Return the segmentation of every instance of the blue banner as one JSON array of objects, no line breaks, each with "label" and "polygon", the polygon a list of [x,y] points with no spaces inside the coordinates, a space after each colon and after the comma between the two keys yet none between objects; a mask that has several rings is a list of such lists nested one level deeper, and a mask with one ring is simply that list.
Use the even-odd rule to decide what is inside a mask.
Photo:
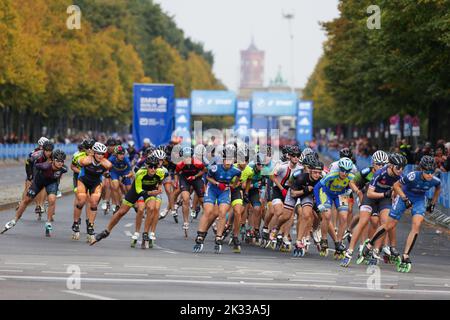
[{"label": "blue banner", "polygon": [[154,145],[166,144],[170,141],[173,128],[174,106],[174,85],[146,84],[134,84],[133,89],[133,135],[137,148],[141,149],[144,138],[149,138]]},{"label": "blue banner", "polygon": [[247,135],[248,130],[252,127],[252,117],[251,106],[250,101],[238,101],[237,104],[236,108],[235,121],[235,130],[238,136],[239,135]]},{"label": "blue banner", "polygon": [[313,105],[312,101],[299,101],[298,105],[297,116],[297,132],[296,136],[297,140],[300,145],[304,145],[306,141],[311,141],[313,136]]},{"label": "blue banner", "polygon": [[252,109],[254,115],[279,116],[295,116],[297,108],[297,98],[296,94],[292,93],[283,93],[261,92],[254,92],[252,96]]},{"label": "blue banner", "polygon": [[176,136],[183,137],[183,141],[188,141],[191,137],[191,120],[190,103],[189,99],[175,99],[175,132]]},{"label": "blue banner", "polygon": [[191,94],[191,111],[192,115],[234,115],[236,106],[236,96],[234,92],[228,91],[206,91],[194,90]]}]

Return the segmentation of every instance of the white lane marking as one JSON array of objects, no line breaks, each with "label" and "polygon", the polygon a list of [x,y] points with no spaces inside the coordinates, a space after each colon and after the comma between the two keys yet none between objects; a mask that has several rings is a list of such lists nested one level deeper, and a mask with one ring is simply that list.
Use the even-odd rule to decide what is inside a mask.
[{"label": "white lane marking", "polygon": [[29,263],[13,262],[6,262],[3,264],[8,265],[28,265],[41,266],[45,266],[48,264],[44,263]]},{"label": "white lane marking", "polygon": [[0,281],[6,281],[6,279],[0,278]]},{"label": "white lane marking", "polygon": [[[388,283],[382,282],[382,285],[385,286],[398,286],[398,283]],[[362,285],[367,285],[367,282],[349,282],[349,284]]]},{"label": "white lane marking", "polygon": [[73,264],[80,265],[110,265],[110,263],[109,262],[105,262],[89,261],[84,261],[82,262],[67,262],[63,265],[75,265]]},{"label": "white lane marking", "polygon": [[164,252],[174,254],[178,254],[178,253],[169,249],[161,247],[157,245],[154,245],[154,248],[164,251]]},{"label": "white lane marking", "polygon": [[167,274],[164,276],[168,277],[172,277],[189,278],[205,278],[210,279],[213,277],[209,276],[205,276],[191,275],[167,275]]},{"label": "white lane marking", "polygon": [[126,231],[124,232],[126,236],[131,237],[134,235],[129,231]]},{"label": "white lane marking", "polygon": [[321,273],[305,272],[295,272],[296,274],[301,275],[321,275],[332,276],[336,276],[339,274],[325,273]]},{"label": "white lane marking", "polygon": [[129,223],[124,226],[127,228],[128,228],[132,226],[133,226],[134,223]]},{"label": "white lane marking", "polygon": [[109,275],[112,276],[148,276],[148,274],[138,274],[132,273],[134,274],[128,273],[104,273],[104,275],[109,276]]},{"label": "white lane marking", "polygon": [[[361,291],[368,292],[393,293],[416,294],[438,294],[450,296],[450,290],[425,290],[403,289],[388,289],[372,290],[362,287],[356,287],[332,285],[289,283],[274,283],[267,282],[263,283],[253,282],[251,283],[247,282],[246,285],[251,285],[265,287],[294,287],[320,289],[328,290],[333,289],[347,291]],[[165,283],[188,284],[212,286],[210,285],[232,286],[241,285],[237,282],[215,281],[178,280],[172,279],[137,279],[103,278],[87,278],[83,278],[83,282],[97,282],[101,283],[107,282],[130,283]],[[55,277],[33,276],[22,276],[0,275],[0,278],[20,280],[34,280],[38,281],[47,280],[52,280],[66,282],[68,277]]]},{"label": "white lane marking", "polygon": [[[112,267],[104,265],[84,264],[78,264],[79,267],[96,268],[106,268],[111,269]],[[64,264],[64,266],[71,266],[71,264]]]},{"label": "white lane marking", "polygon": [[0,272],[15,272],[20,273],[24,271],[22,270],[0,270]]},{"label": "white lane marking", "polygon": [[448,288],[449,286],[448,284],[440,285],[424,284],[415,284],[415,286],[420,287],[435,287]]},{"label": "white lane marking", "polygon": [[[48,274],[69,274],[68,272],[58,271],[41,271],[41,273]],[[83,275],[87,274],[87,272],[81,272],[78,274]]]},{"label": "white lane marking", "polygon": [[141,268],[158,269],[168,269],[168,267],[162,266],[148,266],[132,265],[124,265],[125,268]]},{"label": "white lane marking", "polygon": [[290,278],[289,281],[305,282],[309,282],[326,283],[336,283],[336,281],[329,280],[325,280],[309,279],[302,279],[294,278]]},{"label": "white lane marking", "polygon": [[115,299],[98,295],[91,294],[77,291],[71,290],[73,291],[68,290],[64,290],[60,292],[62,292],[70,294],[72,294],[86,297],[99,300],[117,300]]},{"label": "white lane marking", "polygon": [[227,277],[227,279],[234,280],[257,280],[262,281],[260,280],[265,281],[272,281],[275,279],[271,278],[260,278],[244,277]]},{"label": "white lane marking", "polygon": [[205,271],[209,271],[207,270],[213,271],[217,271],[226,270],[222,268],[206,268],[200,267],[196,268],[190,267],[183,267],[179,269],[181,270],[185,270],[200,271],[204,270]]}]

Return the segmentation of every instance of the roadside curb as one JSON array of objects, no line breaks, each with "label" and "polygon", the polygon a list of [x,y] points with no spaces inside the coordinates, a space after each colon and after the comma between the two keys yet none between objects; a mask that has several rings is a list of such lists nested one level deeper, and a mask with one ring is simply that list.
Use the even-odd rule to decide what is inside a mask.
[{"label": "roadside curb", "polygon": [[[0,212],[3,211],[5,211],[16,207],[18,203],[18,201],[14,201],[16,202],[12,202],[4,204],[0,204]],[[67,191],[62,191],[62,196],[65,196],[73,193],[73,190],[65,190]]]}]

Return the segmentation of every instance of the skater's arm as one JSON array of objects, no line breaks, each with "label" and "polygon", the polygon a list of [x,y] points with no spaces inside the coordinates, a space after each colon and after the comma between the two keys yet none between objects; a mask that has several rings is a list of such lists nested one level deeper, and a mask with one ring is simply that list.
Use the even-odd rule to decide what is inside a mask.
[{"label": "skater's arm", "polygon": [[352,179],[349,183],[349,186],[358,196],[361,203],[363,199],[363,195],[361,191],[357,186],[353,180]]},{"label": "skater's arm", "polygon": [[159,183],[158,188],[157,190],[149,191],[148,194],[150,196],[154,196],[158,195],[162,193],[162,185],[160,184]]},{"label": "skater's arm", "polygon": [[101,163],[104,168],[108,170],[110,170],[112,168],[112,164],[109,160],[105,159],[102,159]]},{"label": "skater's arm", "polygon": [[93,160],[92,156],[87,156],[80,158],[78,161],[79,165],[82,166],[86,166],[90,164]]},{"label": "skater's arm", "polygon": [[440,192],[441,190],[441,186],[440,185],[436,187],[434,192],[433,197],[431,201],[431,204],[434,205],[436,204],[439,198]]},{"label": "skater's arm", "polygon": [[402,183],[399,181],[398,181],[393,185],[393,189],[397,195],[399,195],[402,200],[408,199],[407,198],[407,197],[403,191],[402,188]]}]

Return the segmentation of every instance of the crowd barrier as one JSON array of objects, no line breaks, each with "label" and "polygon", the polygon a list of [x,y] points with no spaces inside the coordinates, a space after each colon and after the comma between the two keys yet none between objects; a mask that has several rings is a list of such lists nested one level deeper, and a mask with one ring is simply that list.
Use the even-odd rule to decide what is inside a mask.
[{"label": "crowd barrier", "polygon": [[[36,144],[0,144],[0,160],[14,160],[24,159],[28,157],[29,153],[33,151],[36,147]],[[55,144],[55,149],[60,149],[64,151],[68,156],[73,155],[77,150],[77,144]]]},{"label": "crowd barrier", "polygon": [[[448,209],[450,208],[450,173],[439,173],[438,177],[441,181],[441,191],[439,199],[439,203],[444,207]],[[356,156],[357,166],[359,170],[371,166],[371,157],[366,157]],[[320,153],[334,160],[335,161],[339,159],[339,151],[335,150],[322,150]],[[407,165],[404,171],[404,174],[407,174],[415,170],[415,165]],[[435,189],[431,189],[428,194],[427,193],[428,198],[432,198],[433,193]]]}]

